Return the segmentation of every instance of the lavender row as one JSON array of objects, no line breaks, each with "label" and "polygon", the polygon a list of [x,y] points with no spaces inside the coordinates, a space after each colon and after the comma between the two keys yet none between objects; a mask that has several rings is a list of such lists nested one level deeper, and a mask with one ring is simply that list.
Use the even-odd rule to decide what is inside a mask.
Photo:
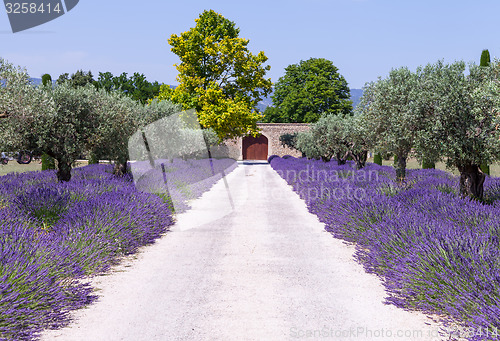
[{"label": "lavender row", "polygon": [[316,214],[334,236],[357,244],[356,259],[364,265],[366,271],[380,275],[388,294],[387,301],[401,308],[446,316],[445,323],[455,322],[467,328],[468,334],[459,335],[472,340],[500,340],[500,250],[500,179],[488,177],[485,183],[485,203],[460,197],[457,178],[446,172],[437,170],[410,170],[406,182],[397,184],[395,171],[392,167],[369,164],[363,170],[356,170],[351,162],[339,167],[334,161],[326,163],[314,160],[289,158],[285,159],[275,157],[271,161],[272,166],[305,201],[310,211]]},{"label": "lavender row", "polygon": [[[72,180],[66,183],[58,183],[55,171],[34,172],[8,175],[0,177],[0,340],[34,340],[43,328],[58,328],[69,323],[69,312],[93,302],[96,298],[86,278],[105,271],[118,262],[121,256],[136,252],[138,247],[152,243],[173,225],[171,199],[161,195],[141,192],[137,189],[131,176],[117,177],[111,174],[113,168],[108,165],[92,165],[74,170]],[[237,164],[232,160],[212,160],[218,176],[208,176],[205,166],[206,160],[191,161],[175,160],[169,167],[169,177],[181,190],[174,193],[184,203],[182,210],[188,209],[188,201],[199,196],[218,180],[222,171],[230,172]]]}]

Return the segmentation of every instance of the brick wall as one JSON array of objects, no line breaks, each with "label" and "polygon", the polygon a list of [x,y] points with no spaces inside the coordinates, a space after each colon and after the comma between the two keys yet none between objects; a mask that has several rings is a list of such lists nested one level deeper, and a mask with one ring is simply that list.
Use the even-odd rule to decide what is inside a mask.
[{"label": "brick wall", "polygon": [[[268,156],[273,155],[283,156],[286,155],[291,155],[296,157],[300,157],[301,153],[293,149],[282,146],[279,140],[280,136],[284,134],[304,131],[309,129],[309,124],[297,123],[260,123],[256,125],[261,129],[261,134],[268,138]],[[223,151],[230,157],[238,160],[242,160],[242,138],[235,139],[226,141],[222,147],[219,147],[221,152]]]}]

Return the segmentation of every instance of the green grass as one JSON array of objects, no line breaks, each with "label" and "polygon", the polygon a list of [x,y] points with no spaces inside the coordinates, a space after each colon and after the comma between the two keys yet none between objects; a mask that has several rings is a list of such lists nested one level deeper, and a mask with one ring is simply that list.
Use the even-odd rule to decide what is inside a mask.
[{"label": "green grass", "polygon": [[[19,164],[14,160],[10,160],[7,165],[0,165],[0,176],[15,172],[20,173],[32,171],[41,171],[42,166],[40,162],[40,160],[34,160],[29,164],[25,165],[21,164]],[[81,167],[87,165],[87,161],[77,162],[76,167]]]}]

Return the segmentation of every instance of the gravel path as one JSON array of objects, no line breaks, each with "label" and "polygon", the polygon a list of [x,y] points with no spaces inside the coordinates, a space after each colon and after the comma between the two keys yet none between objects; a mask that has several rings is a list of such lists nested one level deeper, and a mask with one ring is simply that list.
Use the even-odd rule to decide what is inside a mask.
[{"label": "gravel path", "polygon": [[375,276],[365,273],[362,267],[353,260],[354,249],[328,234],[316,217],[308,213],[304,203],[267,164],[240,165],[227,178],[234,210],[231,206],[225,184],[222,180],[193,204],[193,209],[179,216],[176,224],[169,233],[155,244],[145,248],[133,259],[128,259],[110,275],[96,277],[93,282],[101,296],[97,303],[74,313],[75,322],[65,329],[45,332],[42,340],[200,340],[395,340],[438,340],[436,325],[420,313],[404,311],[383,303],[385,295],[383,287]]}]

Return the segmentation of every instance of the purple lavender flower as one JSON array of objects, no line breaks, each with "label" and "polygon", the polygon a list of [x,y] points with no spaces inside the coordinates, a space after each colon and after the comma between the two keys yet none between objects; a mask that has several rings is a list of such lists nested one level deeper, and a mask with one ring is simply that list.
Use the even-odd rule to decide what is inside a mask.
[{"label": "purple lavender flower", "polygon": [[487,177],[485,184],[485,204],[459,197],[457,177],[439,170],[409,170],[405,183],[400,184],[395,181],[395,170],[391,167],[368,164],[364,169],[356,171],[352,162],[342,166],[315,160],[272,158],[271,165],[294,189],[305,201],[308,207],[334,236],[357,244],[356,259],[363,264],[366,270],[380,276],[388,293],[387,301],[405,309],[416,309],[448,316],[447,321],[457,321],[477,333],[466,335],[469,340],[499,340],[500,312],[500,179]]},{"label": "purple lavender flower", "polygon": [[[90,303],[96,299],[91,287],[85,283],[84,278],[106,270],[119,261],[121,256],[135,252],[141,246],[153,243],[173,224],[172,211],[163,198],[156,194],[140,192],[135,186],[131,176],[114,177],[111,165],[91,165],[74,169],[71,182],[59,183],[54,171],[48,171],[6,175],[0,178],[0,340],[34,340],[43,328],[59,328],[69,322],[69,312]],[[169,166],[171,181],[178,184],[178,189],[172,192],[182,209],[187,209],[187,200],[194,199],[210,188],[220,177],[209,176],[211,165],[217,173],[223,170],[228,172],[236,166],[234,160],[215,160],[211,163],[206,160],[189,161],[176,160]]]}]

